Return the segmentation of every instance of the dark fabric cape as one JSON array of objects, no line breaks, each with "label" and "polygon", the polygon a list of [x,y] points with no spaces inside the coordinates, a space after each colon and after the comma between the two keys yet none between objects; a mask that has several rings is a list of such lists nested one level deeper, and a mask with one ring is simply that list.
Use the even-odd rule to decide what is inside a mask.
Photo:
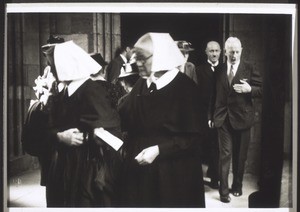
[{"label": "dark fabric cape", "polygon": [[47,191],[47,207],[95,207],[112,206],[116,200],[116,193],[118,178],[118,174],[121,164],[121,159],[119,153],[112,149],[102,141],[100,144],[95,142],[93,135],[93,129],[97,127],[102,127],[119,137],[120,137],[120,122],[118,114],[114,109],[110,100],[110,95],[100,81],[87,80],[84,84],[79,87],[71,96],[66,98],[61,95],[53,110],[53,122],[50,131],[55,132],[60,132],[72,128],[77,128],[86,135],[88,136],[83,145],[76,147],[70,147],[53,139],[52,143],[54,150],[48,159],[51,163],[47,177],[46,189]]},{"label": "dark fabric cape", "polygon": [[[122,122],[123,130],[128,131],[128,141],[126,145],[127,155],[125,166],[122,201],[123,206],[136,207],[205,207],[204,193],[201,163],[198,152],[199,145],[200,125],[199,102],[197,96],[197,89],[195,84],[184,74],[178,73],[171,83],[159,90],[148,93],[145,79],[139,79],[131,92],[124,101],[119,110]],[[159,145],[160,154],[151,165],[140,166],[135,162],[134,157],[145,148],[149,147],[155,145]]]},{"label": "dark fabric cape", "polygon": [[208,125],[208,120],[213,121],[213,116],[215,103],[216,81],[216,75],[221,69],[221,64],[214,67],[214,73],[211,68],[211,63],[210,65],[207,61],[203,64],[199,65],[196,69],[197,78],[198,80],[199,98],[201,101],[201,111],[203,118],[201,118],[203,127],[204,136],[202,136],[203,141],[202,142],[202,162],[208,164],[207,176],[214,180],[218,180],[218,169],[219,153],[217,131],[215,128],[211,129]]},{"label": "dark fabric cape", "polygon": [[41,178],[40,183],[42,186],[46,186],[48,172],[50,164],[50,159],[53,148],[52,142],[56,139],[56,135],[49,130],[50,125],[49,124],[50,120],[49,119],[49,113],[42,105],[41,101],[35,101],[28,110],[24,125],[22,131],[22,138],[21,138],[23,150],[30,155],[38,157],[40,165],[41,171]]},{"label": "dark fabric cape", "polygon": [[40,156],[46,153],[50,145],[50,141],[49,136],[45,136],[49,127],[48,123],[49,121],[49,117],[47,112],[41,109],[43,108],[42,103],[38,101],[35,101],[30,107],[28,110],[24,125],[23,124],[22,136],[22,140],[21,138],[23,148],[25,152],[33,156]]}]

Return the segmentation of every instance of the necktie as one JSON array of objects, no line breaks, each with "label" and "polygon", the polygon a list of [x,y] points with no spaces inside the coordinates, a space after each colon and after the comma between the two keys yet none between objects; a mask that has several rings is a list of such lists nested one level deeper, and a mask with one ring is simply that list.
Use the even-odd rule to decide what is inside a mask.
[{"label": "necktie", "polygon": [[215,70],[213,65],[211,65],[211,69],[214,73]]},{"label": "necktie", "polygon": [[66,99],[68,98],[68,85],[65,85],[63,91],[62,90],[63,94],[63,98]]},{"label": "necktie", "polygon": [[229,86],[230,84],[231,86],[232,80],[234,77],[233,69],[233,65],[231,65],[230,71],[228,75]]},{"label": "necktie", "polygon": [[124,69],[125,73],[131,73],[132,72],[132,68],[130,63],[126,63],[122,66],[124,66]]},{"label": "necktie", "polygon": [[156,84],[152,82],[150,85],[149,90],[150,93],[152,93],[152,92],[157,90],[156,85]]}]

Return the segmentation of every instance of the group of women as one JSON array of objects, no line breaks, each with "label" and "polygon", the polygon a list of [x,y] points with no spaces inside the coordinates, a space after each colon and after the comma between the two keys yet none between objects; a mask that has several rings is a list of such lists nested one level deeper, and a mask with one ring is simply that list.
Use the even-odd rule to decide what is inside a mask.
[{"label": "group of women", "polygon": [[[117,110],[111,99],[111,91],[104,80],[95,80],[90,76],[97,74],[103,67],[72,41],[49,44],[42,47],[43,52],[48,62],[47,73],[37,81],[38,100],[33,105],[35,111],[31,111],[31,116],[42,114],[42,118],[34,118],[34,126],[32,130],[41,147],[37,154],[41,162],[42,174],[42,184],[46,186],[47,207],[205,207],[204,189],[201,162],[199,156],[200,116],[196,84],[177,69],[184,63],[184,58],[174,41],[168,33],[146,33],[136,43],[133,49],[140,77]],[[120,138],[124,143],[121,148],[114,148],[111,144]],[[100,138],[95,132],[102,132]],[[29,120],[28,126],[32,125]],[[35,124],[40,122],[45,124]]]}]

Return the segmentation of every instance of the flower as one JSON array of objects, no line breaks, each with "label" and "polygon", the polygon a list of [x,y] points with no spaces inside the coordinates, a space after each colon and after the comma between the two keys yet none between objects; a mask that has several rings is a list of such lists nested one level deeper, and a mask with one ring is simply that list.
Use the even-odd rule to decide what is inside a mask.
[{"label": "flower", "polygon": [[55,77],[54,76],[51,71],[51,67],[49,66],[48,66],[44,69],[44,73],[43,76],[38,76],[36,80],[34,81],[36,85],[32,88],[35,92],[36,97],[45,105],[46,105],[49,97],[50,96],[53,94],[52,91],[53,85],[56,81]]}]

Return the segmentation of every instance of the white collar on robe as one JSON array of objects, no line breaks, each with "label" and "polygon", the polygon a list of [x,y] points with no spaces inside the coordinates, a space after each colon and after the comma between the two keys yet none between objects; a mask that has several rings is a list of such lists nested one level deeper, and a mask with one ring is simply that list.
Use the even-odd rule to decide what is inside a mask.
[{"label": "white collar on robe", "polygon": [[[86,81],[90,78],[88,77],[86,78],[77,80],[73,80],[68,86],[67,84],[68,91],[68,95],[69,97],[74,94],[79,87]],[[66,85],[66,83],[64,82],[60,82],[62,83],[59,83],[58,87],[58,91],[61,92],[64,88]]]},{"label": "white collar on robe", "polygon": [[99,75],[97,76],[91,76],[90,78],[94,81],[99,81],[97,80],[102,81],[107,81],[103,76]]},{"label": "white collar on robe", "polygon": [[84,79],[75,80],[71,82],[68,86],[68,96],[71,96],[74,92],[75,94],[75,92],[83,83],[89,79],[89,77],[88,77]]},{"label": "white collar on robe", "polygon": [[120,54],[120,57],[123,59],[124,63],[127,63],[127,59],[124,55]]},{"label": "white collar on robe", "polygon": [[147,87],[149,88],[151,83],[155,83],[156,85],[157,90],[158,90],[164,87],[170,83],[177,75],[179,71],[177,68],[175,68],[173,69],[168,71],[159,78],[155,77],[154,74],[156,72],[152,72],[151,76],[148,78],[147,79]]}]

